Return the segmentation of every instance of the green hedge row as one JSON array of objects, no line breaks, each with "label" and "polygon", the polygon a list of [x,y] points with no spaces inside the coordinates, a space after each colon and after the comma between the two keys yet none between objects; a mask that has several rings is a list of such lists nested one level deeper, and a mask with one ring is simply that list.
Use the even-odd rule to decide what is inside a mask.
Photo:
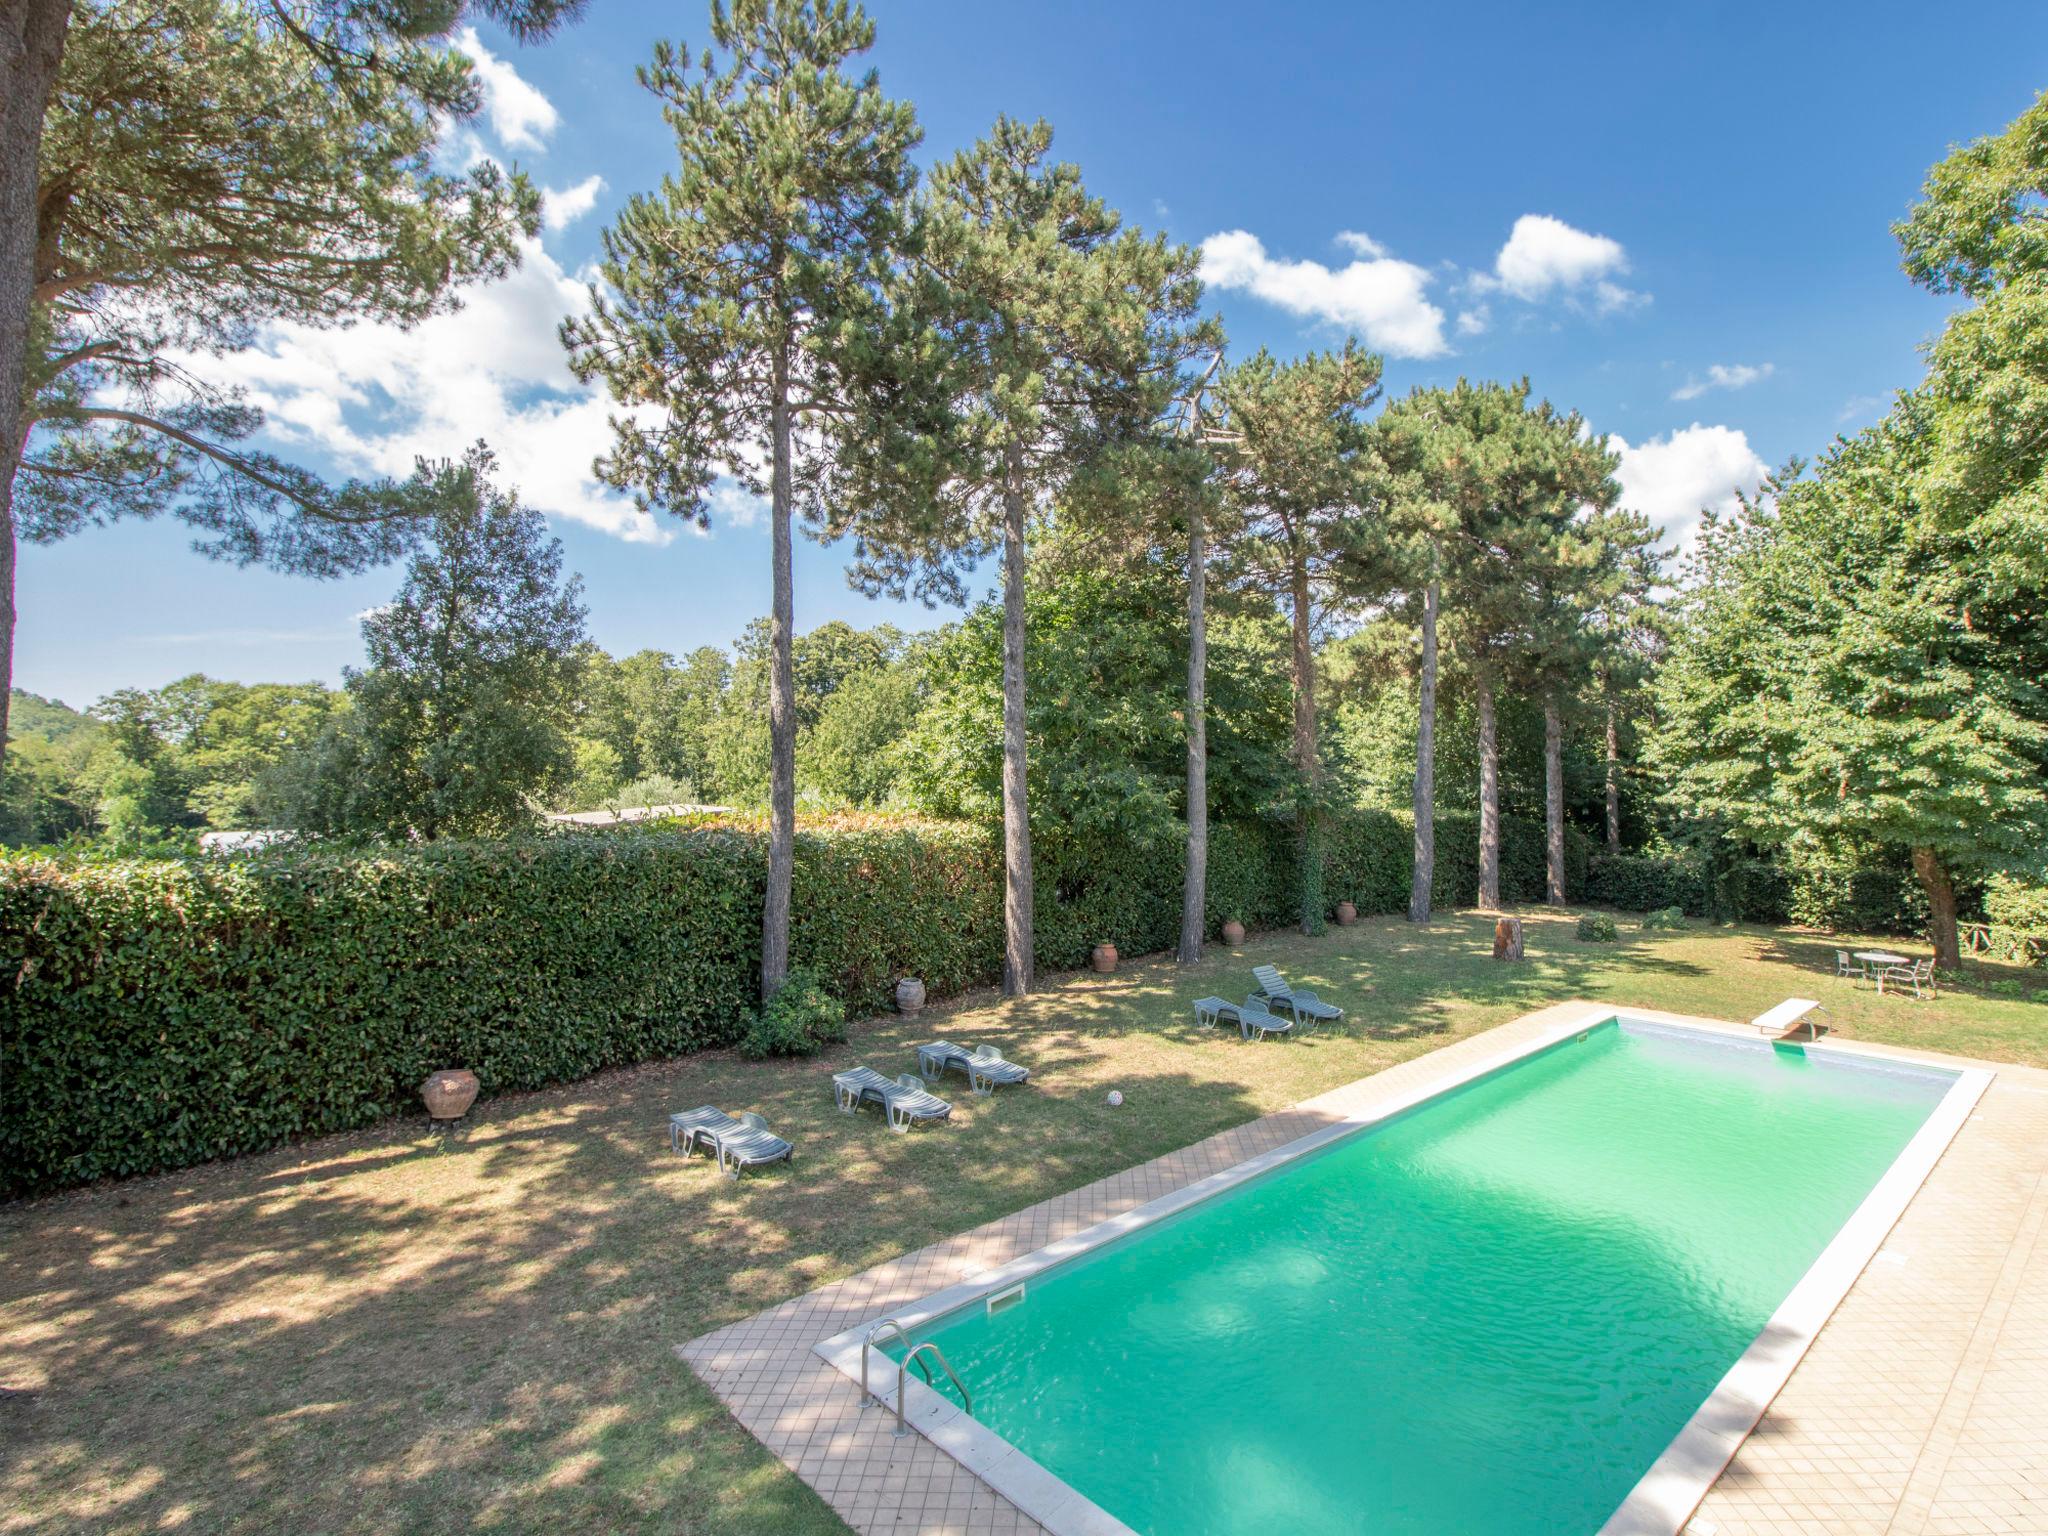
[{"label": "green hedge row", "polygon": [[[365,1124],[414,1106],[419,1082],[437,1067],[469,1066],[490,1094],[567,1082],[601,1069],[735,1042],[754,1010],[765,859],[759,828],[718,823],[363,852],[321,847],[278,848],[232,860],[69,862],[24,854],[0,859],[0,958],[8,989],[0,1017],[0,1190],[19,1192],[177,1167]],[[791,955],[859,1015],[885,1008],[898,976],[920,974],[935,998],[998,979],[1003,945],[1000,835],[960,824],[849,817],[804,830],[796,852]],[[1075,969],[1104,938],[1134,955],[1173,947],[1181,919],[1182,839],[1105,843],[1046,828],[1036,841],[1038,963]],[[1214,828],[1207,883],[1210,931],[1233,916],[1258,929],[1297,922],[1302,893],[1293,828],[1277,823]],[[1329,819],[1322,895],[1375,914],[1406,911],[1413,833],[1405,818],[1358,810]],[[1470,905],[1477,886],[1476,821],[1449,815],[1438,820],[1437,903]],[[1503,896],[1512,902],[1543,899],[1542,826],[1510,818],[1503,825]],[[1568,857],[1576,890],[1586,877],[1585,839],[1572,832]]]},{"label": "green hedge row", "polygon": [[[1747,922],[1778,923],[1789,921],[1839,932],[1907,935],[1923,932],[1929,915],[1924,895],[1904,858],[1853,868],[1805,867],[1790,870],[1765,860],[1741,860],[1718,871],[1722,912]],[[1710,916],[1714,909],[1707,868],[1692,858],[1600,854],[1590,858],[1582,899],[1628,911],[1649,911],[1676,905],[1692,916]]]}]

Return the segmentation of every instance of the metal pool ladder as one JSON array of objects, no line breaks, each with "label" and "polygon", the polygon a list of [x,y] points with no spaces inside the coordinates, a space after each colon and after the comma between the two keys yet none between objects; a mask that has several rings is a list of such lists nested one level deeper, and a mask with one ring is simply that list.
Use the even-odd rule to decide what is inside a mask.
[{"label": "metal pool ladder", "polygon": [[860,1372],[863,1407],[881,1403],[882,1399],[871,1391],[868,1384],[868,1360],[871,1347],[884,1333],[892,1331],[909,1348],[898,1366],[895,1410],[896,1418],[895,1435],[901,1437],[909,1432],[904,1415],[904,1402],[907,1368],[915,1360],[928,1383],[932,1382],[931,1372],[920,1357],[927,1352],[936,1360],[960,1395],[969,1417],[973,1415],[972,1396],[935,1341],[929,1340],[914,1345],[899,1320],[891,1318],[878,1323],[863,1336]]}]

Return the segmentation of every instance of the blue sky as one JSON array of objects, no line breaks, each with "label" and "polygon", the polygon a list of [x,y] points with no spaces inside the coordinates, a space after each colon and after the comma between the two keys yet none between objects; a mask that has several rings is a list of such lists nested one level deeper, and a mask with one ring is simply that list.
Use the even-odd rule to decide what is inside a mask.
[{"label": "blue sky", "polygon": [[[1904,281],[1889,230],[1946,146],[2001,128],[2048,82],[2048,12],[2037,5],[1981,4],[1953,25],[1918,5],[1426,6],[1045,3],[990,8],[929,0],[876,0],[876,63],[888,91],[917,103],[932,159],[970,142],[998,112],[1047,118],[1093,188],[1135,221],[1204,248],[1211,297],[1240,356],[1262,344],[1284,355],[1337,342],[1349,329],[1386,354],[1389,392],[1459,377],[1519,377],[1618,439],[1630,499],[1681,537],[1698,506],[1877,417],[1892,391],[1911,384],[1945,305]],[[592,0],[589,19],[543,47],[520,49],[486,27],[474,39],[490,105],[447,152],[511,160],[552,191],[550,226],[518,275],[418,333],[269,334],[253,353],[214,364],[272,410],[275,442],[321,470],[403,472],[417,452],[448,456],[486,435],[529,500],[547,511],[586,582],[594,637],[614,653],[728,643],[768,602],[767,545],[755,508],[735,492],[709,538],[642,517],[588,478],[606,408],[562,370],[553,326],[579,300],[604,222],[673,160],[666,129],[631,74],[659,36],[703,43],[704,10]],[[90,531],[60,546],[22,551],[16,682],[81,707],[117,686],[154,686],[195,669],[245,681],[327,679],[361,656],[355,615],[390,596],[395,568],[326,584],[209,564],[171,522]],[[800,544],[797,622],[931,623],[948,616],[851,594],[837,552]]]}]

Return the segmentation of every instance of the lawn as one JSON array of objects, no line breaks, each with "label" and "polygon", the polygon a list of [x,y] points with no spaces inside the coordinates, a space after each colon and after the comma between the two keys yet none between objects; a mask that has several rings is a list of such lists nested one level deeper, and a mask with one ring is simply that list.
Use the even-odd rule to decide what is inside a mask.
[{"label": "lawn", "polygon": [[[827,1506],[751,1441],[672,1353],[672,1345],[767,1305],[1551,1002],[1574,996],[1741,1019],[1793,992],[1823,998],[1843,1036],[2048,1066],[2048,973],[1974,966],[1962,992],[1918,1004],[1832,980],[1833,939],[1788,930],[1691,928],[1581,945],[1566,914],[1530,912],[1526,963],[1493,963],[1488,918],[1456,914],[1422,930],[1389,918],[1315,937],[1267,934],[1184,973],[1162,959],[1060,980],[1028,1001],[967,998],[916,1021],[873,1020],[821,1060],[761,1064],[712,1053],[479,1106],[459,1129],[438,1133],[417,1119],[188,1172],[0,1208],[0,1532],[154,1531],[826,1533],[845,1530]],[[904,1071],[920,1038],[990,1041],[1039,1070],[1033,1086],[977,1102],[959,1090],[952,1125],[897,1138],[870,1112],[843,1118],[832,1107],[828,1071],[858,1062]],[[1187,1002],[1211,990],[1242,996],[1261,959],[1353,1007],[1347,1025],[1308,1040],[1251,1046],[1194,1028]],[[667,1150],[664,1114],[705,1101],[759,1109],[800,1147],[796,1163],[733,1183]]]}]

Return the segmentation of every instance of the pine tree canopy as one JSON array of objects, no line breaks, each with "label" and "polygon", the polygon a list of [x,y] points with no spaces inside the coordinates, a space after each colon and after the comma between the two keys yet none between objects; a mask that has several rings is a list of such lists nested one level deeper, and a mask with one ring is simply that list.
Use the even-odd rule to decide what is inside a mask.
[{"label": "pine tree canopy", "polygon": [[[712,43],[693,63],[687,49],[663,43],[639,80],[661,100],[680,160],[657,192],[635,195],[604,237],[605,257],[591,312],[562,325],[572,367],[583,380],[601,379],[625,409],[613,417],[614,447],[597,465],[598,474],[648,508],[662,508],[708,527],[713,483],[728,474],[758,494],[768,493],[770,421],[779,397],[796,421],[813,424],[847,409],[846,371],[873,358],[878,286],[898,235],[899,205],[916,177],[908,155],[921,139],[912,107],[885,98],[873,71],[854,78],[843,66],[873,43],[874,27],[857,7],[778,0],[738,0],[713,8]],[[833,496],[833,459],[798,442],[790,489],[799,514],[821,518]]]},{"label": "pine tree canopy", "polygon": [[[476,113],[480,90],[470,62],[444,41],[462,9],[450,4],[256,6],[241,0],[114,0],[77,9],[41,145],[36,269],[26,400],[31,435],[15,486],[15,512],[25,537],[45,541],[119,518],[174,514],[199,531],[201,549],[218,557],[325,576],[391,557],[410,533],[405,486],[381,481],[335,485],[248,444],[264,416],[237,391],[208,379],[207,359],[244,347],[266,322],[321,326],[363,321],[409,324],[454,305],[461,283],[505,274],[538,226],[538,195],[524,177],[487,161],[454,173],[433,158],[441,125]],[[542,34],[576,7],[542,1],[485,8],[522,34]]]}]

